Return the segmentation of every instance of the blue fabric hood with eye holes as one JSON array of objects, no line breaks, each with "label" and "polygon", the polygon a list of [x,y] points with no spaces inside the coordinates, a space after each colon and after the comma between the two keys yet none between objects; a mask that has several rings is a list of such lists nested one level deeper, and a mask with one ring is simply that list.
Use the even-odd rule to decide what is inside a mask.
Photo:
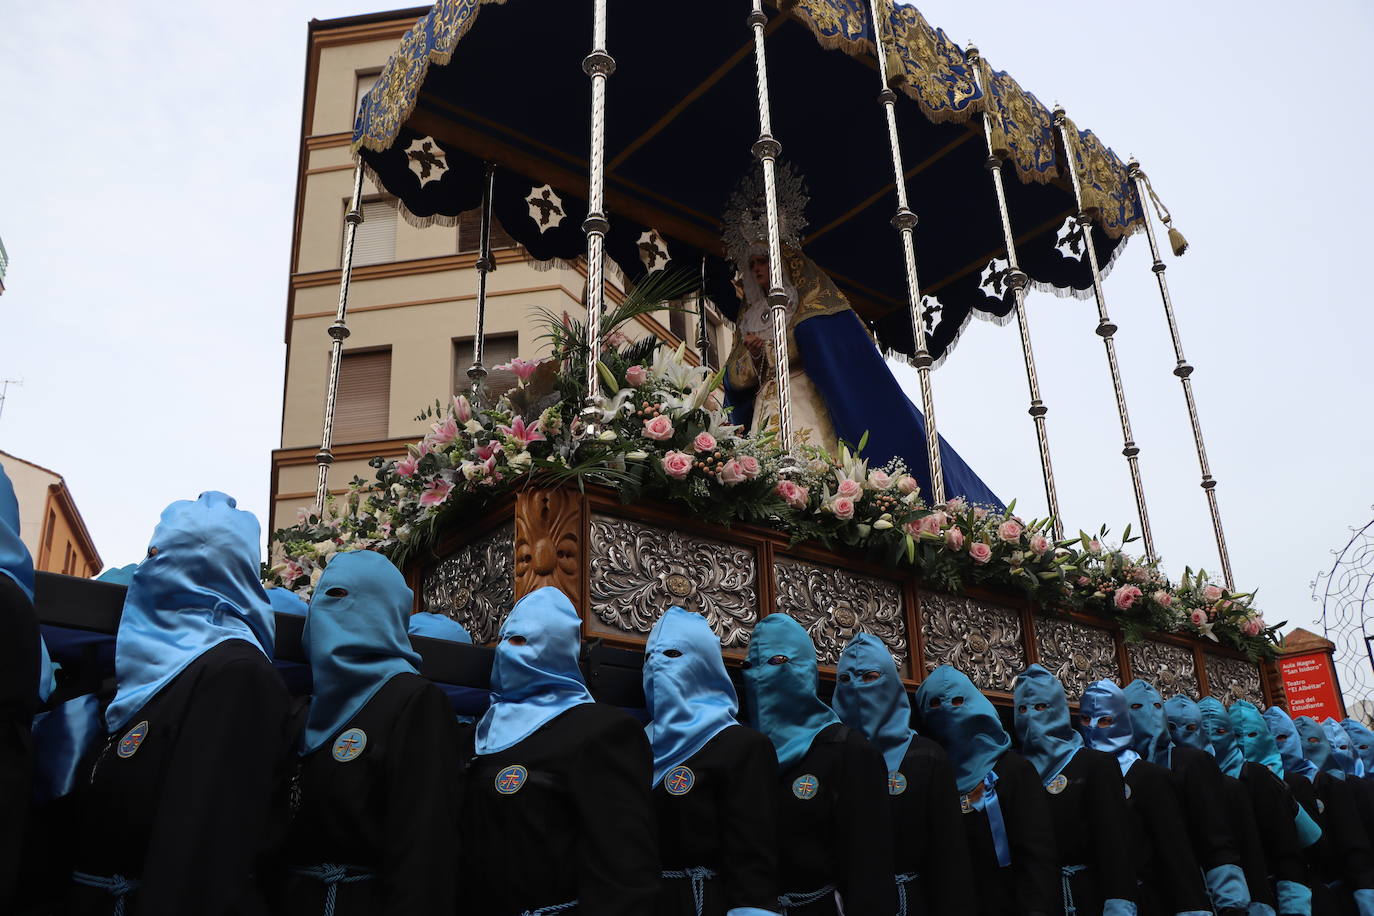
[{"label": "blue fabric hood with eye holes", "polygon": [[[880,638],[861,631],[853,636],[841,654],[839,661],[833,707],[842,722],[864,734],[882,754],[889,772],[898,772],[915,733],[911,727],[910,701],[899,675],[894,658]],[[864,675],[877,672],[876,679],[865,680]]]},{"label": "blue fabric hood with eye holes", "polygon": [[[503,751],[522,741],[546,723],[575,706],[594,702],[579,667],[582,622],[569,598],[556,587],[543,587],[528,594],[518,601],[501,627],[491,675],[491,704],[476,726],[475,751],[482,755]],[[512,637],[523,640],[522,644],[512,643]]]},{"label": "blue fabric hood with eye holes", "polygon": [[407,629],[409,634],[467,644],[473,644],[472,636],[464,626],[449,616],[430,612],[420,612],[409,615]]},{"label": "blue fabric hood with eye holes", "polygon": [[255,645],[270,659],[274,651],[275,624],[269,601],[260,580],[260,525],[252,513],[238,510],[234,498],[211,490],[194,501],[176,501],[165,509],[150,541],[150,555],[139,564],[128,588],[116,639],[117,694],[106,711],[106,723],[113,732],[128,723],[132,716],[198,657],[221,642],[239,638]]},{"label": "blue fabric hood with eye holes", "polygon": [[1228,709],[1236,737],[1246,761],[1266,766],[1281,779],[1285,776],[1281,754],[1261,711],[1247,700],[1235,700]]},{"label": "blue fabric hood with eye holes", "polygon": [[274,587],[266,590],[269,601],[274,612],[303,617],[307,616],[309,606],[306,601],[288,589],[278,587]]},{"label": "blue fabric hood with eye holes", "polygon": [[931,672],[916,691],[916,699],[922,730],[944,746],[954,768],[957,788],[960,793],[969,793],[979,784],[1011,746],[1011,742],[992,703],[980,692],[966,675],[949,665],[941,665]]},{"label": "blue fabric hood with eye holes", "polygon": [[1342,776],[1363,777],[1364,772],[1358,756],[1353,751],[1349,734],[1341,726],[1340,722],[1332,717],[1328,717],[1321,722],[1332,750],[1331,757],[1332,764],[1341,771]]},{"label": "blue fabric hood with eye holes", "polygon": [[1129,716],[1135,738],[1135,749],[1145,760],[1169,768],[1171,757],[1170,751],[1171,741],[1162,697],[1153,684],[1143,679],[1136,679],[1126,686],[1123,691],[1127,702]]},{"label": "blue fabric hood with eye holes", "polygon": [[1165,703],[1164,710],[1170,734],[1175,745],[1191,747],[1214,755],[1201,710],[1196,701],[1182,695],[1176,695]]},{"label": "blue fabric hood with eye holes", "polygon": [[819,678],[817,658],[813,642],[804,628],[794,618],[782,613],[772,613],[760,620],[750,637],[744,681],[755,728],[769,737],[777,752],[780,769],[787,770],[807,753],[814,739],[822,730],[840,721],[837,714],[818,697]]},{"label": "blue fabric hood with eye holes", "polygon": [[1238,777],[1243,767],[1245,760],[1242,749],[1236,738],[1231,719],[1224,705],[1216,697],[1208,696],[1200,700],[1197,705],[1202,717],[1203,724],[1218,764],[1223,773],[1229,776]]},{"label": "blue fabric hood with eye holes", "polygon": [[[1114,681],[1104,679],[1094,682],[1085,689],[1080,702],[1081,733],[1089,747],[1112,755],[1118,760],[1123,776],[1141,756],[1135,749],[1134,734],[1125,693]],[[1103,721],[1109,718],[1111,722],[1103,726]]]},{"label": "blue fabric hood with eye holes", "polygon": [[654,754],[653,786],[659,785],[670,770],[691,758],[721,731],[737,724],[738,700],[723,661],[719,639],[704,616],[673,606],[656,622],[647,641],[642,676],[648,714],[651,719],[646,729]]},{"label": "blue fabric hood with eye holes", "polygon": [[327,744],[391,678],[404,673],[418,674],[421,658],[410,645],[405,625],[414,597],[401,572],[380,553],[364,550],[335,554],[314,588],[301,639],[312,670],[313,695],[302,740],[301,754],[307,754]]},{"label": "blue fabric hood with eye holes", "polygon": [[1343,779],[1344,774],[1332,759],[1332,749],[1323,726],[1310,716],[1302,716],[1294,719],[1294,726],[1301,740],[1300,747],[1305,758],[1312,763],[1317,772],[1339,773]]},{"label": "blue fabric hood with eye holes", "polygon": [[1340,724],[1350,738],[1352,752],[1356,755],[1363,764],[1365,776],[1374,776],[1374,732],[1358,721],[1348,718]]},{"label": "blue fabric hood with eye holes", "polygon": [[1032,664],[1016,679],[1013,690],[1014,712],[1014,727],[1021,752],[1035,767],[1046,785],[1055,778],[1084,745],[1083,737],[1074,729],[1062,685],[1054,675],[1039,664]]},{"label": "blue fabric hood with eye holes", "polygon": [[1303,749],[1303,743],[1292,717],[1278,706],[1271,706],[1263,712],[1263,717],[1279,750],[1285,773],[1302,775],[1310,781],[1314,779],[1318,769],[1307,759]]},{"label": "blue fabric hood with eye holes", "polygon": [[35,574],[31,555],[20,536],[20,521],[18,503],[12,484],[4,469],[0,465],[0,575],[5,575],[15,582],[32,603],[34,592]]}]

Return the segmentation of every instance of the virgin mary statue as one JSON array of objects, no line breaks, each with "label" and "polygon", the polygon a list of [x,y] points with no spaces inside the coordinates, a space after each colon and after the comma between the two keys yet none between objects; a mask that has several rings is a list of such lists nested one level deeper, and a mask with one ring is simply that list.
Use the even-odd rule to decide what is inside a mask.
[{"label": "virgin mary statue", "polygon": [[[863,455],[875,469],[900,456],[929,501],[932,492],[924,418],[904,392],[838,286],[799,248],[807,197],[801,177],[788,165],[778,169],[777,193],[782,247],[782,286],[787,295],[788,367],[793,438],[835,454],[840,439],[854,446],[868,434]],[[767,298],[770,271],[761,170],[757,167],[739,184],[727,203],[723,235],[726,254],[739,272],[742,303],[736,322],[736,340],[726,361],[725,388],[734,419],[756,436],[777,428],[777,361],[772,342],[772,318]],[[941,436],[940,443],[946,498],[960,496],[972,503],[1000,508],[1004,505]]]}]

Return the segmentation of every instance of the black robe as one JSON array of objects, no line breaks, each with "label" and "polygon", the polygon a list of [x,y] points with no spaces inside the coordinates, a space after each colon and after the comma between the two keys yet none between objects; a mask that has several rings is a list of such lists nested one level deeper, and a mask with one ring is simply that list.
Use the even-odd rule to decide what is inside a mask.
[{"label": "black robe", "polygon": [[1071,913],[1073,908],[1082,913],[1100,913],[1107,899],[1136,901],[1136,861],[1130,832],[1123,829],[1130,821],[1123,780],[1118,762],[1114,756],[1086,747],[1077,752],[1059,774],[1067,779],[1063,789],[1056,794],[1046,789],[1054,829],[1059,868],[1066,869],[1084,868],[1061,878],[1061,913]]},{"label": "black robe", "polygon": [[1129,790],[1128,803],[1135,826],[1135,844],[1139,865],[1137,873],[1139,882],[1137,906],[1140,916],[1169,916],[1182,912],[1211,910],[1211,905],[1188,832],[1187,824],[1168,770],[1140,758],[1126,772],[1125,783]]},{"label": "black robe", "polygon": [[[1053,818],[1049,805],[1049,797],[1035,768],[1020,754],[1010,750],[1001,756],[993,768],[998,778],[995,789],[1008,836],[1011,864],[1005,868],[999,866],[986,810],[969,809],[963,817],[974,879],[972,888],[977,898],[976,912],[982,916],[1053,916],[1062,914],[1058,856]],[[975,912],[967,903],[964,912]]]},{"label": "black robe", "polygon": [[31,795],[32,719],[38,708],[38,685],[40,669],[39,627],[33,604],[13,579],[0,573],[0,912],[8,912],[13,894]]},{"label": "black robe", "polygon": [[894,871],[899,875],[915,874],[917,878],[905,885],[907,916],[940,916],[972,911],[974,896],[972,873],[952,767],[944,750],[933,740],[917,735],[912,738],[899,770],[905,782],[904,788],[889,775],[889,788],[894,834]]},{"label": "black robe", "polygon": [[[879,916],[897,912],[896,892],[893,880],[890,819],[886,768],[879,752],[858,732],[836,722],[817,734],[805,755],[778,775],[775,789],[779,798],[779,885],[781,893],[795,898],[831,885],[840,893],[845,913]],[[838,912],[833,894],[826,894],[813,902],[790,907],[790,916],[829,916]]]},{"label": "black robe", "polygon": [[[456,847],[459,768],[458,727],[447,698],[437,687],[418,675],[402,673],[391,678],[334,736],[301,760],[297,783],[299,804],[283,856],[289,870],[283,902],[276,910],[285,916],[319,916],[324,910],[328,888],[317,878],[299,874],[297,870],[326,864],[350,866],[350,873],[371,872],[375,877],[335,884],[336,916],[454,913],[458,896],[453,865]],[[367,741],[360,755],[340,762],[332,753],[339,734],[350,729],[362,729]]]},{"label": "black robe", "polygon": [[[736,906],[774,910],[777,899],[777,808],[774,787],[778,765],[772,744],[765,735],[737,724],[721,731],[682,765],[691,770],[692,780],[686,792],[669,793],[667,779],[652,791],[657,815],[660,857],[664,872],[686,873],[688,869],[707,868],[716,874],[703,884],[703,916],[721,916]],[[659,916],[697,916],[692,877],[664,877],[655,913]]]},{"label": "black robe", "polygon": [[[562,913],[589,916],[643,916],[653,912],[659,892],[660,868],[651,790],[652,756],[644,730],[636,720],[613,706],[586,702],[568,709],[510,748],[488,755],[475,755],[471,732],[464,740],[463,759],[467,777],[459,824],[459,893],[464,912],[484,916],[516,916],[525,911],[577,901],[580,905]],[[527,772],[517,791],[506,795],[496,789],[499,775],[517,764]]]},{"label": "black robe", "polygon": [[1212,755],[1208,752],[1187,746],[1176,745],[1171,748],[1170,768],[1199,867],[1206,873],[1219,866],[1231,865],[1243,868],[1242,857],[1231,827],[1224,798],[1223,775]]},{"label": "black robe", "polygon": [[1369,776],[1361,777],[1355,777],[1347,775],[1346,782],[1350,785],[1352,793],[1356,796],[1361,822],[1365,829],[1367,835],[1374,841],[1374,781]]},{"label": "black robe", "polygon": [[[1277,904],[1277,881],[1291,882],[1310,887],[1311,879],[1301,851],[1294,818],[1297,812],[1297,803],[1284,782],[1264,765],[1247,762],[1242,769],[1239,780],[1246,790],[1263,853],[1267,887],[1272,889],[1274,911],[1283,915]],[[1251,883],[1252,898],[1258,899],[1256,888]]]},{"label": "black robe", "polygon": [[[1238,778],[1223,774],[1223,793],[1231,830],[1241,857],[1241,863],[1252,903],[1261,903],[1273,908],[1276,904],[1275,892],[1249,791]],[[1248,763],[1244,766],[1254,766]]]},{"label": "black robe", "polygon": [[[95,754],[79,797],[79,826],[72,837],[74,870],[101,878],[120,875],[141,883],[125,900],[125,916],[257,914],[268,912],[255,876],[256,860],[270,851],[262,847],[272,835],[270,808],[285,784],[291,753],[288,694],[272,665],[255,645],[233,638],[206,651],[144,705]],[[114,908],[109,891],[73,883],[63,912],[72,916],[107,916]],[[121,756],[123,738],[137,724],[147,721],[147,733],[131,755]]]},{"label": "black robe", "polygon": [[1322,771],[1312,783],[1300,775],[1293,774],[1286,777],[1293,794],[1322,829],[1323,837],[1305,851],[1314,882],[1325,886],[1320,889],[1314,888],[1314,916],[1354,913],[1352,894],[1355,889],[1374,888],[1374,852],[1359,816],[1357,799],[1346,782]]}]

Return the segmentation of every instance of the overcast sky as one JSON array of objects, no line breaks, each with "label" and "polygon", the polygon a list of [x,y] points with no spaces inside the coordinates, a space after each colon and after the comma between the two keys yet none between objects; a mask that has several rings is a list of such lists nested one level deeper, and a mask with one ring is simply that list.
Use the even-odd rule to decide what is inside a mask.
[{"label": "overcast sky", "polygon": [[[282,339],[307,20],[376,11],[369,3],[288,0],[245,6],[194,2],[176,4],[76,2],[10,5],[0,37],[0,85],[5,88],[0,174],[0,233],[12,259],[0,308],[0,378],[21,378],[0,415],[0,448],[64,474],[107,564],[138,560],[163,505],[217,487],[266,519],[271,449],[278,444],[284,347]],[[1269,619],[1314,625],[1309,583],[1371,512],[1368,350],[1374,327],[1368,300],[1371,191],[1361,163],[1374,135],[1365,113],[1374,8],[1363,1],[1055,4],[929,0],[922,12],[959,42],[974,40],[992,64],[1105,139],[1121,156],[1138,155],[1194,249],[1168,267],[1239,585],[1256,588]],[[1181,393],[1143,238],[1131,241],[1107,286],[1157,545],[1175,576],[1186,563],[1216,568],[1215,551]],[[1118,532],[1135,514],[1093,303],[1032,294],[1029,305],[1062,507],[1070,529],[1107,522]],[[1017,496],[1023,515],[1043,514],[1044,502],[1016,331],[975,321],[934,380],[939,427],[1000,495]]]}]

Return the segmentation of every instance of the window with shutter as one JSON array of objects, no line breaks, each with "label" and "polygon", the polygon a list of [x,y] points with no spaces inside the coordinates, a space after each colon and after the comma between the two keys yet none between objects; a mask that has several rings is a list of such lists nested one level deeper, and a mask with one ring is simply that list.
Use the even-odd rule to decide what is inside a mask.
[{"label": "window with shutter", "polygon": [[354,245],[354,267],[390,262],[395,259],[395,245],[398,213],[396,209],[379,199],[364,200],[362,205],[363,221],[357,228]]},{"label": "window with shutter", "polygon": [[335,443],[367,441],[388,438],[388,426],[391,353],[389,349],[344,353],[341,361],[333,430]]},{"label": "window with shutter", "polygon": [[[470,253],[479,251],[480,244],[481,208],[463,212],[459,218],[458,253]],[[516,243],[493,216],[491,227],[491,250],[518,247]]]},{"label": "window with shutter", "polygon": [[669,330],[680,342],[687,339],[687,313],[681,310],[685,305],[685,301],[679,300],[670,303],[674,309],[668,312],[668,320]]},{"label": "window with shutter", "polygon": [[361,104],[362,98],[375,84],[380,74],[379,72],[359,73],[356,77],[356,86],[354,108],[355,118]]},{"label": "window with shutter", "polygon": [[[518,356],[518,335],[504,335],[485,337],[483,362],[487,372],[488,403],[493,403],[503,394],[517,386],[518,378],[509,369],[499,370],[493,367],[508,364]],[[454,340],[454,394],[465,393],[470,389],[470,381],[466,372],[472,364],[473,348],[473,338]]]}]

